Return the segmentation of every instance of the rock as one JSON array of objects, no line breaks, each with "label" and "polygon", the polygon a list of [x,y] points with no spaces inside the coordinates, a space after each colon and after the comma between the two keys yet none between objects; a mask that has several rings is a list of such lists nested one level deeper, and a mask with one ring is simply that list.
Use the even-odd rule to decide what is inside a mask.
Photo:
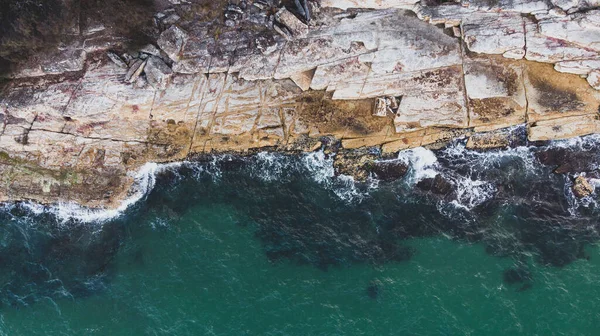
[{"label": "rock", "polygon": [[600,23],[600,10],[595,9],[583,12],[579,12],[571,14],[563,18],[557,17],[549,18],[541,20],[538,24],[540,33],[549,37],[568,41],[592,49],[596,51],[600,51]]},{"label": "rock", "polygon": [[470,136],[466,144],[467,148],[483,150],[489,149],[521,146],[526,144],[526,134],[525,130],[521,128],[515,129],[502,129],[481,133],[476,133]]},{"label": "rock", "polygon": [[600,132],[600,121],[598,116],[593,114],[578,116],[574,116],[538,121],[530,125],[528,131],[528,139],[531,141],[543,141],[561,139],[566,139],[578,136],[586,135]]},{"label": "rock", "polygon": [[379,161],[377,160],[372,162],[368,166],[368,170],[374,174],[379,180],[386,181],[392,181],[396,180],[405,176],[408,171],[408,166],[405,161],[397,160],[393,160]]},{"label": "rock", "polygon": [[298,73],[291,76],[290,79],[304,91],[308,90],[310,87],[312,79],[314,75],[314,70],[311,70],[299,73]]},{"label": "rock", "polygon": [[396,112],[398,111],[398,107],[401,97],[384,97],[376,99],[376,103],[373,114],[374,116],[383,117],[395,116]]},{"label": "rock", "polygon": [[48,54],[44,59],[40,61],[39,65],[41,68],[42,73],[39,75],[55,75],[70,72],[74,72],[83,70],[86,60],[87,54],[84,50],[77,48],[70,46],[63,50],[58,50],[57,52]]},{"label": "rock", "polygon": [[125,76],[125,81],[129,83],[131,83],[135,82],[144,70],[146,64],[146,60],[138,59],[133,62],[131,66],[128,70]]},{"label": "rock", "polygon": [[595,188],[588,181],[584,176],[578,176],[575,180],[572,189],[576,197],[581,198],[589,196],[593,193]]},{"label": "rock", "polygon": [[[525,86],[527,87],[528,119],[531,124],[531,131],[536,126],[555,124],[560,127],[555,130],[556,135],[560,134],[560,138],[568,137],[571,132],[577,132],[577,128],[580,128],[580,135],[587,134],[595,132],[595,122],[590,123],[591,119],[598,114],[598,102],[600,98],[600,92],[591,88],[588,82],[579,76],[559,73],[549,64],[526,62],[523,69]],[[572,116],[581,116],[578,118],[565,119]],[[538,123],[543,120],[548,123]],[[565,118],[562,122],[558,118]]]},{"label": "rock", "polygon": [[158,13],[154,16],[154,20],[155,24],[160,30],[164,30],[168,28],[177,22],[181,19],[181,17],[175,13],[173,9],[168,9],[164,11],[159,13]]},{"label": "rock", "polygon": [[588,74],[587,79],[588,82],[594,89],[599,90],[600,90],[600,70],[593,70]]},{"label": "rock", "polygon": [[591,151],[584,151],[574,150],[566,148],[557,147],[555,148],[549,148],[536,153],[536,158],[543,164],[551,166],[555,166],[554,172],[559,174],[570,173],[575,173],[590,172],[594,171],[598,168],[600,163],[598,159],[600,154],[597,150]]},{"label": "rock", "polygon": [[278,48],[278,44],[275,40],[274,38],[266,36],[260,36],[255,40],[257,49],[259,49],[263,55],[269,55],[276,51]]},{"label": "rock", "polygon": [[592,71],[596,69],[600,69],[600,59],[590,59],[586,60],[564,61],[556,63],[554,67],[556,71],[575,74],[582,75],[586,75]]},{"label": "rock", "polygon": [[162,90],[166,89],[168,83],[173,73],[171,69],[160,57],[154,56],[150,56],[147,61],[146,65],[144,69],[148,83],[153,87],[158,90]]},{"label": "rock", "polygon": [[152,44],[147,44],[139,50],[140,53],[144,53],[150,55],[156,56],[159,57],[161,56],[161,52],[160,51],[157,47]]},{"label": "rock", "polygon": [[118,66],[122,68],[127,68],[127,66],[126,62],[121,59],[116,53],[108,51],[110,52],[106,53],[110,60]]},{"label": "rock", "polygon": [[523,83],[522,66],[519,62],[508,60],[502,56],[482,55],[466,55],[464,59],[463,71],[470,115],[469,126],[476,127],[478,131],[486,131],[492,128],[498,128],[526,122],[526,112],[527,100]]},{"label": "rock", "polygon": [[364,181],[368,178],[371,165],[376,156],[365,152],[366,151],[340,151],[334,155],[334,166],[336,173],[353,177],[356,181]]},{"label": "rock", "polygon": [[552,4],[556,6],[561,8],[562,10],[566,11],[572,8],[572,7],[576,7],[579,3],[580,0],[551,0]]},{"label": "rock", "polygon": [[293,37],[297,38],[306,36],[308,32],[308,26],[301,21],[294,15],[283,6],[275,15],[275,20],[288,29],[291,33]]},{"label": "rock", "polygon": [[525,35],[523,18],[520,15],[503,13],[498,14],[492,13],[475,13],[464,18],[462,26],[465,42],[469,50],[479,53],[492,54],[500,54],[506,57],[518,59],[525,57]]},{"label": "rock", "polygon": [[446,179],[440,174],[438,174],[433,178],[425,178],[420,181],[415,185],[421,190],[430,192],[434,194],[444,196],[449,195],[454,192],[455,188],[454,184],[453,184]]},{"label": "rock", "polygon": [[571,42],[565,40],[553,38],[542,34],[539,31],[538,24],[525,17],[525,24],[527,47],[525,58],[529,60],[541,62],[552,63],[563,61],[588,59],[592,59],[598,57],[598,52]]},{"label": "rock", "polygon": [[532,275],[530,271],[523,267],[519,267],[517,268],[511,268],[504,271],[503,275],[503,279],[506,284],[512,285],[518,283],[524,283],[532,281]]},{"label": "rock", "polygon": [[163,32],[162,32],[157,42],[158,46],[167,54],[169,58],[175,62],[179,60],[184,47],[188,39],[188,35],[185,31],[180,28],[176,26],[172,26]]},{"label": "rock", "polygon": [[[85,204],[115,206],[132,183],[130,174],[144,163],[174,161],[199,153],[243,152],[268,147],[275,150],[315,150],[314,144],[327,137],[336,145],[326,144],[322,147],[342,151],[335,156],[337,173],[352,175],[359,181],[372,174],[389,181],[406,174],[406,167],[371,162],[379,157],[365,148],[379,147],[384,154],[425,145],[435,149],[458,137],[468,137],[467,147],[482,149],[523,143],[523,131],[530,140],[552,140],[600,132],[598,109],[600,92],[590,86],[598,87],[597,2],[557,0],[554,7],[546,0],[463,0],[456,2],[401,0],[322,0],[320,11],[318,1],[298,1],[305,14],[310,11],[310,28],[275,0],[230,1],[227,23],[236,28],[226,27],[221,9],[195,11],[182,4],[157,14],[158,49],[151,44],[132,56],[112,57],[114,63],[97,61],[96,50],[122,50],[124,38],[110,35],[112,26],[88,39],[83,32],[68,37],[75,41],[28,63],[20,64],[12,76],[21,78],[4,86],[0,98],[0,152],[26,162],[33,175],[14,162],[0,164],[0,199],[77,200]],[[556,172],[590,172],[597,168],[596,152],[582,151],[580,155],[568,155],[556,165]],[[422,188],[442,194],[450,193],[452,182],[439,177],[421,183]],[[60,175],[80,172],[93,182],[60,181]],[[526,123],[515,139],[506,129]],[[103,193],[110,191],[115,195],[105,201]],[[414,11],[398,10],[410,6]]]},{"label": "rock", "polygon": [[321,7],[331,7],[344,9],[353,8],[368,8],[375,9],[398,8],[412,8],[414,4],[418,2],[418,0],[321,0]]}]

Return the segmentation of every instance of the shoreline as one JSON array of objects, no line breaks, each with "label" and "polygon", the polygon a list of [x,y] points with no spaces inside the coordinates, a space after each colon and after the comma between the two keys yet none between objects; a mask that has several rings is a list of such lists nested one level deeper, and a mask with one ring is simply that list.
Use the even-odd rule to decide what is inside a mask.
[{"label": "shoreline", "polygon": [[[246,153],[267,149],[285,153],[310,151],[333,142],[353,160],[361,156],[368,161],[371,148],[385,155],[396,155],[400,150],[425,146],[437,148],[459,137],[468,137],[467,147],[485,149],[507,147],[516,139],[512,127],[524,124],[528,141],[544,141],[600,133],[600,91],[594,88],[595,60],[600,54],[591,32],[597,28],[582,25],[585,20],[596,18],[597,10],[576,7],[561,17],[548,4],[536,3],[529,6],[506,2],[497,7],[423,4],[411,0],[400,3],[383,1],[367,8],[346,8],[360,5],[350,1],[336,4],[330,1],[309,2],[311,20],[278,3],[242,8],[223,4],[222,13],[194,12],[184,3],[170,6],[155,15],[155,42],[133,50],[124,50],[122,43],[110,44],[115,32],[107,28],[77,35],[83,47],[76,45],[63,50],[40,63],[22,64],[0,90],[0,201],[32,199],[45,203],[74,202],[87,206],[117,208],[134,182],[132,174],[149,162],[179,162],[199,155],[231,152]],[[555,26],[568,23],[573,35],[561,37]]]},{"label": "shoreline", "polygon": [[[102,223],[117,218],[143,199],[154,189],[157,176],[162,172],[183,167],[191,169],[214,165],[215,172],[209,173],[220,175],[221,164],[227,164],[254,167],[262,156],[269,156],[268,161],[289,158],[300,161],[305,160],[310,156],[321,162],[313,167],[307,160],[304,164],[308,170],[316,169],[312,174],[326,174],[323,178],[331,180],[346,178],[353,185],[366,186],[373,183],[386,183],[403,180],[417,191],[429,193],[467,210],[476,205],[468,206],[447,197],[455,191],[445,189],[449,182],[442,173],[432,169],[438,160],[436,156],[457,147],[459,151],[455,155],[499,156],[507,155],[530,156],[536,166],[557,166],[554,173],[570,176],[569,189],[574,188],[577,176],[587,176],[581,165],[593,165],[593,159],[589,159],[591,163],[580,161],[576,167],[572,167],[568,161],[575,157],[580,157],[581,149],[591,142],[599,142],[598,134],[561,140],[530,143],[525,141],[506,147],[490,149],[475,149],[467,147],[468,138],[454,139],[441,146],[412,148],[401,151],[394,156],[361,152],[357,155],[343,149],[336,149],[332,146],[323,146],[314,152],[303,152],[257,151],[253,153],[230,153],[205,154],[194,159],[165,163],[147,163],[133,174],[132,179],[133,183],[125,193],[126,197],[119,199],[114,207],[97,207],[75,202],[43,202],[33,199],[12,200],[0,202],[1,207],[23,206],[34,213],[48,212],[56,216],[60,222],[74,221],[84,223]],[[600,175],[588,172],[586,181],[596,186],[600,180]],[[421,181],[433,181],[433,185],[420,185]],[[566,150],[572,157],[559,153],[561,149]],[[550,156],[536,156],[539,152],[550,153]],[[271,173],[268,169],[263,167],[261,173]],[[569,167],[566,171],[562,168],[565,164]],[[415,175],[406,180],[409,173]],[[494,198],[495,190],[490,197]]]}]

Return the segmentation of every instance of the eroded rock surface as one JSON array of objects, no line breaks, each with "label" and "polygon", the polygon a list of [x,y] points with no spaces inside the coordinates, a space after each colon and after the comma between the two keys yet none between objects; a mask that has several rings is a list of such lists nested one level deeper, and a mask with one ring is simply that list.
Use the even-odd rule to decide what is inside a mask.
[{"label": "eroded rock surface", "polygon": [[[496,2],[474,0],[452,3],[393,1],[309,1],[299,7],[268,0],[217,2],[207,9],[191,1],[174,5],[154,15],[156,42],[131,50],[123,50],[121,41],[91,41],[81,47],[67,47],[43,62],[33,60],[34,68],[14,70],[13,79],[4,85],[0,96],[0,172],[2,176],[0,200],[33,199],[45,202],[71,199],[92,206],[114,206],[126,193],[133,180],[131,173],[145,163],[181,160],[201,153],[240,152],[265,148],[286,151],[315,150],[324,136],[338,140],[344,151],[377,146],[385,155],[416,146],[437,146],[458,136],[469,136],[468,147],[489,148],[509,146],[517,141],[508,127],[526,124],[528,139],[537,141],[563,138],[600,132],[598,79],[600,54],[598,12],[590,3],[509,0]],[[372,172],[384,176],[401,176],[406,172],[400,167],[373,164],[370,156],[343,154],[337,158],[353,163],[339,167],[360,166],[360,179]]]}]

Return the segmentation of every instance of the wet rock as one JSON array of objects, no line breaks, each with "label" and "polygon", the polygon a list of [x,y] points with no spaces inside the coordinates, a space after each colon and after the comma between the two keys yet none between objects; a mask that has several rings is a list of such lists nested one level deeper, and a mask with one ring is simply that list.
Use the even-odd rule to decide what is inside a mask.
[{"label": "wet rock", "polygon": [[396,180],[405,176],[408,171],[408,165],[404,161],[398,160],[392,160],[390,161],[374,161],[369,164],[368,168],[370,172],[374,173],[377,178],[384,181],[391,181]]},{"label": "wet rock", "polygon": [[176,26],[172,26],[163,32],[160,36],[157,42],[158,46],[166,53],[171,60],[176,61],[180,59],[183,48],[188,39],[188,35],[185,31],[180,28]]},{"label": "wet rock", "polygon": [[581,198],[586,197],[592,194],[595,190],[594,186],[590,184],[588,180],[583,176],[578,176],[575,180],[575,181],[572,188],[573,192],[577,197]]},{"label": "wet rock", "polygon": [[523,128],[517,128],[515,129],[502,129],[489,132],[480,133],[476,133],[470,136],[466,144],[467,149],[468,148],[483,150],[507,147],[515,147],[525,145],[527,138],[526,130]]},{"label": "wet rock", "polygon": [[162,59],[156,56],[150,56],[147,61],[144,71],[145,71],[147,82],[153,87],[158,90],[164,90],[166,87],[173,73],[171,69]]},{"label": "wet rock", "polygon": [[363,152],[364,151],[359,151],[355,152],[338,152],[334,158],[334,167],[336,171],[336,174],[341,174],[351,176],[358,181],[365,181],[369,175],[369,168],[376,157],[376,155]]},{"label": "wet rock", "polygon": [[443,196],[449,195],[454,192],[455,186],[440,174],[438,174],[433,178],[426,178],[418,182],[416,186],[421,190],[431,192],[431,193]]},{"label": "wet rock", "polygon": [[587,151],[574,150],[566,148],[548,148],[535,154],[538,160],[543,164],[552,166],[556,166],[554,172],[559,174],[568,173],[573,173],[590,172],[594,170],[598,167],[598,153]]}]

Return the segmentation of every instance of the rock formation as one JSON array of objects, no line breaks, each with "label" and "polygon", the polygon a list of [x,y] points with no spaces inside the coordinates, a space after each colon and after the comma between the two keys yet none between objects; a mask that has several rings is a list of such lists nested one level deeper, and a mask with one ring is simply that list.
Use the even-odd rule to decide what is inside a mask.
[{"label": "rock formation", "polygon": [[594,192],[595,188],[588,181],[584,176],[578,176],[575,180],[572,189],[575,196],[580,198],[585,197],[590,195]]},{"label": "rock formation", "polygon": [[243,152],[264,148],[285,151],[312,150],[322,136],[335,137],[345,150],[376,146],[386,154],[412,147],[437,144],[459,136],[467,136],[469,147],[486,148],[509,145],[511,138],[504,128],[525,123],[530,141],[568,138],[600,131],[600,4],[592,0],[569,1],[521,0],[444,2],[404,0],[364,1],[342,0],[302,1],[242,0],[210,2],[222,9],[218,15],[205,7],[205,1],[177,1],[154,16],[156,42],[134,50],[125,50],[122,37],[103,34],[101,29],[78,32],[79,43],[60,47],[46,59],[27,62],[13,69],[0,94],[0,201],[30,199],[45,202],[70,200],[93,206],[114,206],[126,193],[133,180],[130,174],[146,162],[180,161],[200,153]]}]

